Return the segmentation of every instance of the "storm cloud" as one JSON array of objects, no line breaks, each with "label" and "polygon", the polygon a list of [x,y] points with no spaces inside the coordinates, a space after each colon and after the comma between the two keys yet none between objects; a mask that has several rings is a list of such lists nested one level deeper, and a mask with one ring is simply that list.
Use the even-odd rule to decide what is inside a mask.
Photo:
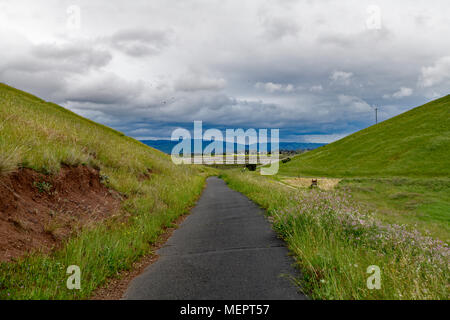
[{"label": "storm cloud", "polygon": [[0,81],[58,103],[82,115],[115,128],[137,138],[169,138],[172,130],[178,127],[191,128],[193,120],[203,120],[206,127],[280,128],[282,140],[314,142],[329,142],[373,124],[375,107],[379,108],[379,119],[383,120],[448,93],[450,86],[450,42],[443,40],[450,38],[450,3],[444,0],[428,1],[367,1],[363,0],[329,1],[221,1],[217,0],[155,1],[66,1],[44,0],[40,2],[1,0],[0,8]]}]

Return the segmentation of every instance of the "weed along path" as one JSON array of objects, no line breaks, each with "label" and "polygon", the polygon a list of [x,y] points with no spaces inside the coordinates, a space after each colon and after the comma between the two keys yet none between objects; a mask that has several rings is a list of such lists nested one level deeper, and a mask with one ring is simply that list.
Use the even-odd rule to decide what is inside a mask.
[{"label": "weed along path", "polygon": [[283,242],[279,240],[264,216],[262,210],[242,194],[232,190],[219,178],[213,177],[208,179],[206,188],[198,203],[191,213],[162,248],[158,250],[159,259],[131,282],[124,296],[125,299],[275,299],[305,299],[293,282],[293,276],[298,276],[293,266],[293,259],[288,255],[288,251]]}]

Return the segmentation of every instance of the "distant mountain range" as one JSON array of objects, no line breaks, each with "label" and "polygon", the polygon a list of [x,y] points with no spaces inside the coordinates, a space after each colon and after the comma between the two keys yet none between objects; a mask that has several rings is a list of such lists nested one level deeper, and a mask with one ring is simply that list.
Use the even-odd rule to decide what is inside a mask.
[{"label": "distant mountain range", "polygon": [[[287,142],[279,142],[279,149],[282,150],[292,151],[301,150],[310,150],[315,149],[326,144],[318,143],[309,143]],[[165,153],[170,154],[174,146],[175,146],[179,143],[178,141],[164,140],[141,140],[141,142],[149,146],[159,150]],[[203,148],[204,148],[212,142],[205,140],[202,142]],[[271,147],[268,142],[267,147],[268,151],[271,151]],[[234,150],[236,150],[238,145],[237,143],[234,143]],[[224,141],[223,150],[225,151],[226,146]],[[191,147],[193,152],[193,140],[192,141]],[[246,145],[246,150],[248,150],[250,146]]]}]

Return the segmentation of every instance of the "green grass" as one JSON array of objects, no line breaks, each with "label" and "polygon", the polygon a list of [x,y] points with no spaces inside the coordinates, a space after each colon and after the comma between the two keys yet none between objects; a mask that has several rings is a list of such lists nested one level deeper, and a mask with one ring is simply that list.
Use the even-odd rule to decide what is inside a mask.
[{"label": "green grass", "polygon": [[328,145],[295,157],[290,162],[280,165],[278,178],[295,176],[310,177],[324,177],[345,178],[339,185],[347,188],[357,201],[376,211],[378,219],[390,223],[408,224],[423,232],[429,231],[432,236],[448,242],[450,237],[449,229],[450,213],[450,187],[449,183],[450,175],[450,95],[413,109],[398,116],[358,132]]},{"label": "green grass", "polygon": [[333,143],[295,157],[285,165],[281,165],[279,174],[287,176],[315,176],[338,177],[390,177],[394,176],[411,177],[450,177],[450,95],[421,106],[388,120],[358,132]]},{"label": "green grass", "polygon": [[414,178],[416,179],[402,178],[351,178],[341,180],[338,188],[350,192],[355,200],[366,205],[368,209],[376,213],[376,217],[382,221],[389,223],[393,223],[406,224],[419,230],[423,233],[450,243],[450,179],[440,178],[432,179]]},{"label": "green grass", "polygon": [[[327,192],[315,189],[292,189],[283,185],[278,181],[260,176],[256,173],[233,170],[224,170],[222,176],[230,187],[244,194],[268,211],[275,229],[288,245],[302,274],[302,278],[297,279],[304,292],[314,299],[448,299],[449,295],[448,283],[450,279],[448,260],[449,250],[443,243],[423,236],[405,227],[380,224],[366,208],[357,206],[351,197],[342,190]],[[381,271],[381,290],[368,290],[366,283],[368,276],[367,267],[377,265]]]},{"label": "green grass", "polygon": [[[116,276],[118,271],[130,268],[133,262],[143,255],[149,253],[150,244],[154,242],[163,229],[179,216],[187,212],[200,194],[206,177],[212,170],[204,167],[174,165],[168,156],[114,130],[81,117],[61,107],[0,83],[0,176],[24,166],[49,175],[58,172],[62,164],[71,165],[85,165],[98,168],[108,185],[126,196],[120,215],[92,228],[86,229],[65,243],[62,248],[50,254],[37,253],[13,263],[0,263],[0,299],[76,299],[89,297],[95,288],[105,283],[107,278]],[[70,265],[80,265],[82,275],[81,290],[68,290],[64,284],[67,279],[66,268]],[[149,179],[139,179],[150,169],[152,173]]]}]

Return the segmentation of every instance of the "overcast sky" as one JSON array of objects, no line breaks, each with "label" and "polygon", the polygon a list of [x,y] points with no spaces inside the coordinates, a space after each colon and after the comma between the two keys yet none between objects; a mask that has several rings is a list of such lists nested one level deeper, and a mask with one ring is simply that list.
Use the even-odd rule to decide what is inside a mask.
[{"label": "overcast sky", "polygon": [[38,1],[0,0],[0,81],[62,105],[81,115],[112,127],[136,138],[169,138],[173,129],[179,127],[192,128],[194,120],[203,120],[206,127],[227,128],[280,128],[282,141],[329,142],[374,123],[374,106],[380,107],[379,119],[385,119],[449,93],[450,83],[450,0],[419,0],[375,1],[355,0],[335,1],[291,0],[263,1],[214,0],[88,1],[42,0]]}]

